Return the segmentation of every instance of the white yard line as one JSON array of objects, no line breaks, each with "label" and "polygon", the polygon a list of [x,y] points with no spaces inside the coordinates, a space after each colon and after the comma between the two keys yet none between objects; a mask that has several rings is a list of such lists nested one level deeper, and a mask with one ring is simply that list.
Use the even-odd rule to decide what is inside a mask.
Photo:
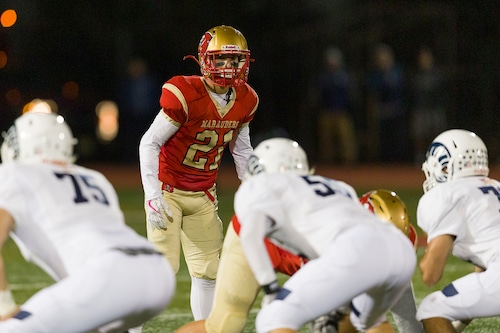
[{"label": "white yard line", "polygon": [[18,284],[9,284],[11,290],[36,290],[44,288],[49,286],[53,283],[41,282],[35,282],[37,283]]}]

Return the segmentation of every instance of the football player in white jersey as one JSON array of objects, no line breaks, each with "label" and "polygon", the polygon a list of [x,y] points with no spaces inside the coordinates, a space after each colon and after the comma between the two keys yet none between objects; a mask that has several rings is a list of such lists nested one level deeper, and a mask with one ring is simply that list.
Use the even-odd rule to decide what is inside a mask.
[{"label": "football player in white jersey", "polygon": [[[410,222],[407,208],[405,204],[395,192],[383,189],[379,189],[370,191],[362,195],[359,199],[363,206],[376,215],[382,220],[395,225],[400,231],[406,235],[415,249],[417,249],[418,237],[416,230]],[[421,322],[416,320],[416,307],[413,289],[413,285],[410,285],[405,291],[396,304],[391,308],[391,312],[397,332],[412,333],[424,333]],[[311,329],[311,333],[345,333],[358,332],[350,323],[349,317],[338,311],[320,317],[310,324]],[[389,322],[384,323],[369,331],[375,333],[386,333],[395,332]]]},{"label": "football player in white jersey", "polygon": [[[410,284],[416,262],[416,258],[412,244],[394,225],[384,222],[364,208],[358,200],[355,190],[348,184],[316,175],[309,175],[306,154],[296,142],[288,139],[268,141],[264,152],[250,158],[248,168],[251,177],[242,183],[235,196],[235,212],[241,224],[240,241],[249,265],[259,284],[263,287],[268,299],[275,298],[258,313],[256,321],[257,332],[295,332],[306,323],[339,307],[351,305],[350,320],[358,330],[367,330],[384,322],[386,313],[398,300]],[[310,260],[280,288],[264,242],[266,237],[288,250]],[[263,172],[268,167],[274,171]]]},{"label": "football player in white jersey", "polygon": [[461,129],[452,129],[443,132],[434,139],[427,151],[426,160],[421,167],[427,179],[423,183],[424,194],[419,201],[417,209],[417,223],[427,234],[427,249],[419,263],[423,282],[431,286],[436,284],[441,278],[446,266],[447,259],[450,254],[467,262],[473,263],[479,269],[475,272],[455,280],[440,291],[433,292],[423,299],[417,311],[417,319],[422,321],[426,332],[453,333],[460,330],[454,329],[452,323],[468,322],[474,318],[496,316],[500,314],[500,182],[489,177],[487,146],[475,133]]},{"label": "football player in white jersey", "polygon": [[4,333],[85,332],[90,331],[123,333],[158,314],[167,307],[173,296],[175,288],[175,278],[172,268],[164,257],[158,253],[148,241],[126,225],[115,190],[106,178],[99,172],[74,164],[73,150],[76,140],[62,116],[51,113],[40,113],[30,112],[19,117],[4,136],[1,148],[0,185],[0,245],[4,244],[10,235],[16,243],[25,259],[38,265],[54,279],[55,283],[35,294],[23,304],[17,307],[9,289],[3,265],[0,265],[0,314],[5,321],[0,321],[0,331]]},{"label": "football player in white jersey", "polygon": [[[384,221],[392,223],[407,236],[416,251],[418,246],[418,235],[415,227],[411,224],[407,208],[405,204],[402,200],[395,192],[382,189],[366,192],[360,199],[360,202],[371,211]],[[424,333],[423,328],[421,323],[417,321],[415,317],[416,313],[416,309],[415,298],[412,284],[410,284],[396,304],[391,309],[391,313],[398,332],[411,333]]]}]

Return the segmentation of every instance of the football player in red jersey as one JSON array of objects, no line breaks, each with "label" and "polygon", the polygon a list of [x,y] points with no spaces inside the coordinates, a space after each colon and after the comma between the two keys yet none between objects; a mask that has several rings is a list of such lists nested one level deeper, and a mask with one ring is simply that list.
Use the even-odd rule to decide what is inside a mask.
[{"label": "football player in red jersey", "polygon": [[253,151],[250,141],[249,124],[253,118],[259,102],[256,92],[247,83],[250,60],[250,52],[245,38],[241,32],[230,26],[219,25],[205,32],[198,45],[198,59],[194,58],[200,66],[202,75],[184,76],[174,76],[163,84],[160,101],[160,111],[140,141],[139,149],[140,169],[145,198],[145,207],[148,239],[154,243],[157,249],[165,255],[177,272],[179,268],[181,247],[191,276],[191,308],[195,320],[206,318],[210,312],[223,237],[223,226],[218,214],[218,204],[215,184],[224,149],[229,146],[240,180],[244,174],[247,160]]}]

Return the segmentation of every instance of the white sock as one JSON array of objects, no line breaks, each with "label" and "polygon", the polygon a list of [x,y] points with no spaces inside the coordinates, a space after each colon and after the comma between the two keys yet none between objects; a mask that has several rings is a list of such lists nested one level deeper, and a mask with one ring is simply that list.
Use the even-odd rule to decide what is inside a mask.
[{"label": "white sock", "polygon": [[129,328],[128,330],[128,333],[141,333],[142,331],[142,329],[143,325],[138,326],[133,328]]},{"label": "white sock", "polygon": [[211,310],[213,301],[215,285],[215,280],[210,280],[192,277],[191,286],[190,304],[193,315],[195,321],[205,319],[207,318]]},{"label": "white sock", "polygon": [[452,324],[455,329],[457,333],[459,333],[463,332],[468,323],[465,323],[459,320],[455,320],[457,321],[453,321]]}]

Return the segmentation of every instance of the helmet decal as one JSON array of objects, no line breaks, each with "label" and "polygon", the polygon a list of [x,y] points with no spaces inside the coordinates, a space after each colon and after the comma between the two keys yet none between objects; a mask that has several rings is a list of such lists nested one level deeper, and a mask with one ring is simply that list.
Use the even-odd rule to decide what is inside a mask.
[{"label": "helmet decal", "polygon": [[260,160],[258,156],[254,155],[251,155],[248,160],[247,165],[247,171],[249,175],[256,175],[266,171],[265,170],[264,165],[260,164]]},{"label": "helmet decal", "polygon": [[263,172],[269,173],[274,172],[286,172],[295,173],[301,175],[307,175],[311,174],[306,153],[300,145],[295,141],[287,138],[275,137],[263,141],[254,149],[254,153],[247,162],[247,167],[245,175],[245,179]]},{"label": "helmet decal", "polygon": [[18,159],[20,153],[19,149],[19,145],[17,137],[17,130],[15,125],[12,125],[7,132],[2,133],[4,140],[2,147],[2,158],[3,162],[5,162]]},{"label": "helmet decal", "polygon": [[200,41],[198,49],[198,53],[203,53],[203,54],[207,52],[211,39],[212,41],[213,36],[214,35],[209,32],[206,32],[202,37]]},{"label": "helmet decal", "polygon": [[435,157],[441,166],[441,173],[435,175],[436,181],[439,182],[443,182],[447,181],[447,176],[451,170],[446,170],[452,167],[450,161],[452,157],[449,150],[445,145],[440,142],[433,142],[429,148],[427,154],[427,158],[431,157]]},{"label": "helmet decal", "polygon": [[374,213],[375,211],[374,212],[374,207],[369,197],[365,200],[367,201],[362,201],[362,204],[364,208],[369,210],[370,212]]},{"label": "helmet decal", "polygon": [[229,52],[240,51],[240,47],[237,45],[223,45],[221,48],[221,50],[225,52]]}]

